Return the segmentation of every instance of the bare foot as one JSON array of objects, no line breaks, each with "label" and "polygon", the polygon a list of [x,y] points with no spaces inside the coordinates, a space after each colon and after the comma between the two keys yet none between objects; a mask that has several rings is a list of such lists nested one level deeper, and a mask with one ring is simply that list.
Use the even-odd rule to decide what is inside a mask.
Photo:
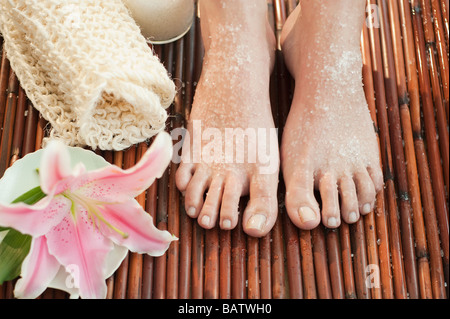
[{"label": "bare foot", "polygon": [[[355,223],[363,215],[373,211],[376,194],[382,187],[383,181],[379,160],[379,151],[373,124],[367,106],[362,84],[362,65],[360,49],[360,34],[364,17],[365,1],[341,0],[302,0],[301,5],[296,8],[285,24],[282,35],[282,45],[286,63],[295,80],[295,92],[290,113],[287,120],[282,141],[281,154],[283,174],[286,185],[286,208],[293,223],[303,229],[311,229],[317,226],[321,220],[326,227],[335,228],[341,224],[341,218],[348,223]],[[321,200],[321,209],[314,195],[315,188],[319,191]]]},{"label": "bare foot", "polygon": [[[266,19],[267,8],[265,0],[201,0],[200,5],[202,35],[205,46],[205,55],[201,77],[197,88],[188,128],[189,137],[184,141],[182,161],[176,175],[176,180],[179,190],[185,193],[186,214],[198,220],[199,225],[207,229],[213,228],[218,223],[222,229],[233,229],[238,223],[238,207],[241,196],[249,194],[250,199],[243,216],[243,228],[247,234],[258,237],[266,235],[274,225],[278,211],[277,194],[279,163],[279,152],[276,134],[270,135],[274,128],[269,95],[269,80],[274,61],[275,39]],[[241,138],[241,143],[236,142]]]}]

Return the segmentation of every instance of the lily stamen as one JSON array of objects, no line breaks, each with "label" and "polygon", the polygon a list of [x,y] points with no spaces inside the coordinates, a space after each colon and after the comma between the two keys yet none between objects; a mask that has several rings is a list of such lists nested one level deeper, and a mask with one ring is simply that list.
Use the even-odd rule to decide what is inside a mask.
[{"label": "lily stamen", "polygon": [[67,198],[72,201],[72,213],[76,219],[75,213],[76,215],[76,205],[79,205],[85,208],[88,214],[89,218],[96,229],[100,229],[100,224],[99,226],[98,220],[112,230],[116,232],[120,235],[125,239],[129,236],[126,232],[122,231],[112,224],[105,219],[97,207],[103,207],[105,203],[88,198],[82,195],[77,194],[74,192],[64,192],[63,195]]}]

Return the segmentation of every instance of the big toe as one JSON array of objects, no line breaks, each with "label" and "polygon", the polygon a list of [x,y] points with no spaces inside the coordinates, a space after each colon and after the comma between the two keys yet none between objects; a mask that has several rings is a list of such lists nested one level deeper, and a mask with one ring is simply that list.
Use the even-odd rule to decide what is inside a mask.
[{"label": "big toe", "polygon": [[319,225],[320,221],[320,210],[314,194],[314,177],[312,171],[306,168],[300,168],[291,176],[285,176],[286,184],[286,189],[285,204],[287,212],[292,222],[301,229],[308,230],[312,229]]}]

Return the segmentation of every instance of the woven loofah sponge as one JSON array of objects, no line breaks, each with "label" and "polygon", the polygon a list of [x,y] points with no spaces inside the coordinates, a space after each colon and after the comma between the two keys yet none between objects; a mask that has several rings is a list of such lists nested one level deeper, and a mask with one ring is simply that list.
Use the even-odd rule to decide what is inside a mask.
[{"label": "woven loofah sponge", "polygon": [[149,47],[121,0],[0,0],[0,31],[4,37],[5,48],[12,67],[32,103],[51,124],[50,138],[58,138],[70,145],[87,145],[94,149],[99,148],[105,150],[122,150],[136,143],[144,141],[164,129],[167,116],[166,108],[172,103],[175,95],[175,86],[165,68]]}]

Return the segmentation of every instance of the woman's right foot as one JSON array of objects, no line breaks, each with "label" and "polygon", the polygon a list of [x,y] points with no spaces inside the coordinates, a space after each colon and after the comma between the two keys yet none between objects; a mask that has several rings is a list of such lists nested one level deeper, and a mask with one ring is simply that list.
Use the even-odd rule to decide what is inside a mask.
[{"label": "woman's right foot", "polygon": [[[250,194],[250,200],[244,212],[242,225],[245,232],[252,236],[260,237],[266,235],[274,225],[278,211],[277,192],[279,168],[279,147],[271,110],[269,91],[270,76],[274,61],[275,39],[267,20],[267,5],[265,0],[200,0],[200,6],[202,35],[205,47],[205,55],[201,77],[197,88],[188,128],[189,137],[184,141],[182,161],[176,175],[176,180],[179,190],[185,193],[186,213],[193,218],[197,218],[199,225],[208,229],[212,228],[218,223],[222,229],[232,229],[238,224],[240,196]],[[231,150],[231,154],[209,158],[205,152],[211,141],[217,143],[219,151]],[[207,132],[212,133],[213,139],[202,139]],[[256,158],[250,159],[251,151],[256,151]],[[230,139],[227,131],[237,135]],[[240,147],[237,142],[240,136],[243,140]],[[207,189],[207,195],[204,201],[204,194]]]}]

